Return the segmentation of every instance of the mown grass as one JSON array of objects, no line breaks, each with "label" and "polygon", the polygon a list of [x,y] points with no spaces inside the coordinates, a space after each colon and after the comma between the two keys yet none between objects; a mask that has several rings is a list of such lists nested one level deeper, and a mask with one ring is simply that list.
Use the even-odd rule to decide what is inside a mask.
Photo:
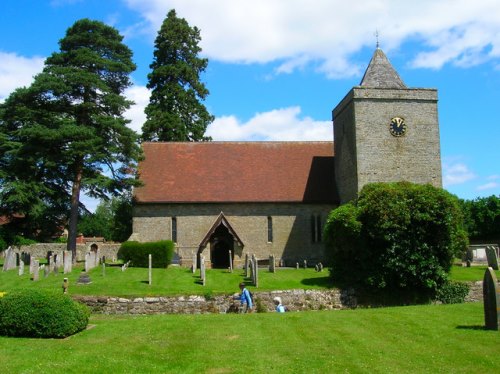
[{"label": "mown grass", "polygon": [[[87,285],[78,285],[77,281],[82,272],[81,263],[72,273],[64,275],[60,271],[57,275],[51,274],[46,279],[41,271],[39,282],[31,281],[27,266],[24,275],[18,277],[17,270],[5,272],[0,271],[0,292],[23,288],[38,288],[57,289],[62,287],[63,278],[68,276],[70,285],[69,293],[73,295],[119,296],[125,297],[194,294],[202,295],[211,294],[230,294],[239,291],[238,284],[243,281],[249,281],[244,277],[243,269],[235,269],[232,274],[228,270],[212,269],[207,270],[207,279],[205,287],[201,284],[198,270],[194,275],[188,268],[170,267],[166,269],[153,269],[152,285],[148,285],[148,268],[128,268],[124,273],[119,266],[107,266],[104,274],[101,267],[93,269],[89,273],[92,283]],[[317,272],[312,269],[278,269],[276,273],[271,273],[266,269],[259,269],[259,291],[295,289],[326,289],[334,286],[330,283],[328,268],[321,272]],[[483,280],[485,266],[464,267],[454,266],[450,274],[451,280],[468,281]],[[258,290],[252,286],[248,286],[252,292]],[[500,279],[500,271],[495,272]]]},{"label": "mown grass", "polygon": [[[123,273],[120,267],[107,267],[104,274],[101,267],[93,269],[89,273],[92,283],[85,285],[78,285],[77,282],[83,268],[79,267],[69,274],[50,274],[46,279],[41,272],[39,282],[31,281],[28,273],[18,277],[16,269],[6,272],[0,272],[0,292],[23,288],[45,288],[54,289],[61,288],[64,276],[68,278],[70,284],[69,293],[75,295],[98,295],[132,297],[137,296],[149,296],[191,294],[225,294],[239,292],[238,284],[245,280],[243,269],[236,269],[231,274],[228,270],[210,269],[206,271],[207,278],[205,287],[200,282],[199,271],[194,274],[187,268],[171,267],[167,269],[153,269],[152,278],[152,285],[148,285],[148,269],[142,268],[129,268]],[[292,289],[323,289],[329,287],[329,274],[327,270],[318,273],[312,269],[280,269],[275,274],[263,269],[259,273],[259,290]],[[255,289],[249,285],[249,289]],[[24,271],[28,272],[27,266]]]},{"label": "mown grass", "polygon": [[239,315],[229,314],[191,315],[118,316],[92,315],[91,322],[95,327],[64,340],[51,340],[0,337],[0,356],[2,360],[2,372],[9,373],[338,373],[496,373],[500,367],[500,333],[483,329],[483,311],[481,302],[471,304],[437,305],[333,311],[301,312],[280,314],[274,313]]}]

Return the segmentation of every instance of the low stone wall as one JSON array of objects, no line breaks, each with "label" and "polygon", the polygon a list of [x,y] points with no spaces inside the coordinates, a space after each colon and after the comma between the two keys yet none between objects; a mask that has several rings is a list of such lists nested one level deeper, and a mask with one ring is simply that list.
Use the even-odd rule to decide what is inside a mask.
[{"label": "low stone wall", "polygon": [[[63,243],[38,243],[30,245],[17,247],[14,247],[16,253],[27,253],[36,258],[47,258],[47,254],[50,252],[62,256],[63,252],[67,249],[67,244]],[[100,256],[104,256],[108,259],[112,259],[117,257],[117,253],[120,247],[121,243],[109,243],[95,242],[98,247]],[[85,261],[85,254],[90,251],[90,247],[94,242],[90,241],[85,244],[77,244],[77,261]]]},{"label": "low stone wall", "polygon": [[[90,307],[93,313],[116,314],[191,314],[224,313],[236,312],[239,301],[234,300],[234,295],[202,296],[190,295],[192,296],[128,298],[85,296],[75,296],[74,299],[83,303]],[[286,307],[291,311],[320,310],[328,310],[352,308],[356,306],[356,299],[352,291],[344,291],[335,289],[326,291],[312,290],[296,290],[261,292],[255,292],[253,296],[256,310],[270,312],[274,310],[273,298],[279,296]]]}]

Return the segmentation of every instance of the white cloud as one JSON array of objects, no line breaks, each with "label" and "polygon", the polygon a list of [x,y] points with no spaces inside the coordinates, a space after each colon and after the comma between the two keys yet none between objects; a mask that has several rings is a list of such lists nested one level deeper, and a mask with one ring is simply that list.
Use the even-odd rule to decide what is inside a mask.
[{"label": "white cloud", "polygon": [[262,113],[258,113],[252,118],[246,122],[242,122],[234,116],[225,116],[217,118],[209,126],[206,133],[207,136],[212,136],[213,140],[218,141],[329,141],[333,141],[333,136],[332,123],[329,121],[315,121],[308,117],[300,117],[301,107],[290,107]]},{"label": "white cloud", "polygon": [[462,184],[468,181],[475,179],[476,175],[470,170],[469,170],[468,166],[463,163],[455,161],[449,161],[443,163],[443,184],[445,188],[453,185]]},{"label": "white cloud", "polygon": [[20,56],[14,53],[8,53],[0,51],[0,102],[3,100],[18,87],[27,86],[32,83],[34,75],[42,71],[44,63],[44,58],[38,56],[30,58]]},{"label": "white cloud", "polygon": [[148,89],[144,86],[135,85],[125,90],[125,96],[130,100],[134,101],[135,104],[131,106],[131,108],[124,113],[124,117],[132,121],[128,126],[137,133],[141,133],[142,126],[146,120],[146,116],[144,112],[145,108],[149,102],[150,93]]},{"label": "white cloud", "polygon": [[229,62],[252,63],[281,62],[276,73],[288,73],[312,63],[320,71],[331,77],[360,75],[360,67],[353,63],[353,54],[365,47],[375,47],[374,31],[379,30],[382,48],[386,51],[397,48],[406,41],[421,42],[426,50],[415,56],[411,65],[415,67],[439,68],[448,62],[465,67],[500,58],[500,3],[496,0],[422,0],[415,2],[392,0],[349,2],[338,0],[252,0],[219,0],[215,1],[197,0],[126,0],[129,7],[140,13],[147,25],[152,41],[169,9],[176,9],[178,16],[186,18],[190,25],[200,28],[204,53],[211,59]]},{"label": "white cloud", "polygon": [[500,183],[496,182],[490,182],[485,184],[484,184],[477,187],[476,190],[479,191],[489,190],[493,189],[498,188],[500,187]]}]

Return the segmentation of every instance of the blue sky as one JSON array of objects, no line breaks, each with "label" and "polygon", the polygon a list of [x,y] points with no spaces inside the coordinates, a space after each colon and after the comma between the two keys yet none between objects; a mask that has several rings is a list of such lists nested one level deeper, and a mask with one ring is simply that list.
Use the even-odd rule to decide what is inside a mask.
[{"label": "blue sky", "polygon": [[0,101],[17,87],[30,84],[32,77],[42,69],[44,59],[59,48],[57,43],[77,19],[88,18],[100,20],[118,29],[133,52],[138,69],[132,75],[134,84],[125,94],[137,103],[126,114],[135,130],[139,131],[144,119],[143,108],[148,103],[147,79],[157,31],[168,11],[173,8],[192,25],[201,29],[203,56],[209,58],[209,66],[203,77],[210,94],[205,104],[216,119],[206,132],[216,140],[332,140],[331,111],[350,89],[359,83],[376,45],[375,31],[378,30],[380,45],[408,87],[438,88],[439,114],[444,188],[462,198],[468,199],[500,194],[500,3],[496,0],[422,0],[418,1],[378,0],[350,2],[331,0],[1,0],[0,8]]}]

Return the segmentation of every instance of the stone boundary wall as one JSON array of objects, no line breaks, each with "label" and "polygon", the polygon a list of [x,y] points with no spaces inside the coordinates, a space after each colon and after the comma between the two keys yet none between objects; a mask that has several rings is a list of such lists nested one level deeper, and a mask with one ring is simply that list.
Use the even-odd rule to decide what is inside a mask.
[{"label": "stone boundary wall", "polygon": [[[124,298],[101,296],[73,296],[74,299],[87,305],[93,313],[112,314],[133,314],[137,315],[158,314],[193,314],[226,313],[236,312],[239,301],[234,299],[234,295],[221,295],[213,296],[191,295],[189,296],[151,297],[129,298]],[[253,292],[255,306],[254,310],[273,312],[274,308],[273,298],[279,296],[282,300],[284,305],[291,311],[331,310],[350,309],[358,307],[354,290],[343,290],[335,289],[326,291],[314,290],[296,290],[261,292]],[[483,302],[482,280],[476,282],[468,282],[470,290],[464,302]]]},{"label": "stone boundary wall", "polygon": [[[67,247],[67,243],[38,243],[30,245],[17,247],[13,247],[16,253],[28,253],[36,258],[47,258],[47,253],[50,252],[61,256]],[[95,243],[98,247],[100,256],[104,256],[108,259],[116,258],[119,249],[121,245],[120,243],[104,243],[96,241]],[[85,261],[85,254],[90,251],[90,247],[94,242],[89,241],[85,244],[77,244],[77,261]]]},{"label": "stone boundary wall", "polygon": [[[237,312],[239,301],[234,299],[234,295],[221,295],[213,296],[191,295],[191,296],[157,297],[124,298],[100,296],[76,296],[72,298],[90,307],[92,313],[115,314],[192,314],[225,313]],[[274,308],[273,298],[279,296],[286,307],[291,311],[323,310],[347,309],[356,307],[356,299],[352,290],[346,291],[336,289],[327,291],[311,290],[296,290],[261,292],[253,292],[254,304],[254,310],[273,312]]]}]

